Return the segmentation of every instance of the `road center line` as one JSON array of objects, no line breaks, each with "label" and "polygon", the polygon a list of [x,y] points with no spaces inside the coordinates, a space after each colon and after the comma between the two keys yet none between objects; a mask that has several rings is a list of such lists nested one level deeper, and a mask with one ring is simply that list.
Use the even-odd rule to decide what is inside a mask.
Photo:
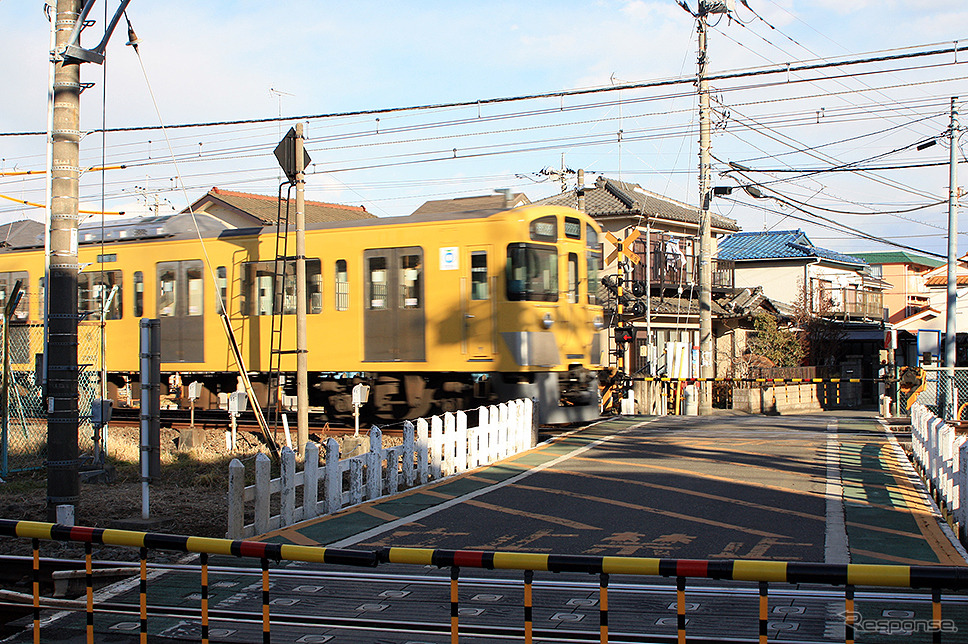
[{"label": "road center line", "polygon": [[824,561],[828,563],[844,564],[849,563],[849,549],[846,530],[842,478],[841,480],[839,437],[837,433],[838,419],[832,419],[827,426],[826,457],[826,483],[825,487],[826,511]]}]

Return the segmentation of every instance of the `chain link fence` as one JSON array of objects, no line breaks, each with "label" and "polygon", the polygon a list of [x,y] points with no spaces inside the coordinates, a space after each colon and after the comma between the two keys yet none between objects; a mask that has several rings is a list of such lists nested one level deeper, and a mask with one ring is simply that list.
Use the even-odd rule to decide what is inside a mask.
[{"label": "chain link fence", "polygon": [[[36,372],[40,365],[35,365],[38,355],[42,353],[44,328],[41,324],[18,324],[9,326],[10,375],[7,382],[8,412],[3,419],[2,435],[0,439],[0,476],[4,477],[12,473],[44,468],[47,456],[47,409]],[[93,428],[90,421],[92,401],[100,397],[100,335],[99,323],[81,323],[78,328],[78,363],[80,367],[78,387],[79,401],[79,448],[82,453],[93,451]]]},{"label": "chain link fence", "polygon": [[[951,370],[944,367],[935,366],[924,368],[925,376],[925,385],[923,390],[918,396],[917,401],[929,408],[933,414],[946,420],[956,419],[961,407],[968,402],[968,367],[958,367]],[[898,409],[905,414],[909,397],[898,391]],[[968,418],[968,413],[962,413],[961,416]]]}]

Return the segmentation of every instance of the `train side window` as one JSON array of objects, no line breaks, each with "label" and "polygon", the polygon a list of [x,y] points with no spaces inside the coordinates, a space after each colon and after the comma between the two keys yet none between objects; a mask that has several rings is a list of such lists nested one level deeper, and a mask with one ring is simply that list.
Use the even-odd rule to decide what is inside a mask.
[{"label": "train side window", "polygon": [[173,268],[165,268],[160,271],[158,279],[159,287],[159,296],[157,308],[159,317],[173,317],[177,315],[176,307],[178,294],[177,291],[177,271]]},{"label": "train side window", "polygon": [[471,300],[486,300],[489,298],[488,285],[488,278],[487,255],[486,251],[474,251],[471,256]]},{"label": "train side window", "polygon": [[567,299],[568,303],[578,303],[579,278],[578,270],[578,255],[575,253],[568,253],[567,269],[568,291]]},{"label": "train side window", "polygon": [[218,266],[216,269],[217,285],[219,297],[215,301],[216,306],[215,313],[221,315],[223,311],[227,312],[227,303],[228,289],[227,270],[225,266]]},{"label": "train side window", "polygon": [[29,315],[29,310],[28,306],[29,300],[29,277],[27,271],[16,271],[12,272],[0,272],[0,307],[5,306],[13,288],[17,281],[21,280],[21,291],[23,294],[18,304],[13,316],[13,321],[24,321],[28,319]]},{"label": "train side window", "polygon": [[599,274],[603,267],[603,253],[599,251],[589,249],[587,252],[587,274],[588,296],[588,303],[594,305],[601,303],[598,296]]},{"label": "train side window", "polygon": [[371,257],[368,261],[367,269],[369,274],[369,279],[368,308],[371,310],[386,310],[388,307],[388,280],[387,261],[386,257]]},{"label": "train side window", "polygon": [[133,275],[134,300],[133,305],[133,309],[134,317],[139,318],[144,316],[144,280],[142,271],[136,271]]},{"label": "train side window", "polygon": [[341,259],[335,261],[335,307],[337,311],[346,311],[349,307],[349,288],[347,266],[346,260]]},{"label": "train side window", "polygon": [[310,259],[306,258],[306,265],[307,295],[307,314],[318,314],[322,312],[322,296],[323,298],[322,288],[321,263],[319,259]]},{"label": "train side window", "polygon": [[201,267],[190,267],[186,269],[186,275],[188,290],[188,316],[203,316],[203,300],[204,284]]},{"label": "train side window", "polygon": [[422,283],[421,278],[422,268],[419,255],[402,255],[400,258],[400,280],[402,308],[409,309],[416,309],[422,307]]},{"label": "train side window", "polygon": [[122,273],[119,269],[78,274],[77,282],[78,288],[78,308],[80,313],[88,313],[99,319],[103,308],[105,320],[114,320],[122,318]]}]

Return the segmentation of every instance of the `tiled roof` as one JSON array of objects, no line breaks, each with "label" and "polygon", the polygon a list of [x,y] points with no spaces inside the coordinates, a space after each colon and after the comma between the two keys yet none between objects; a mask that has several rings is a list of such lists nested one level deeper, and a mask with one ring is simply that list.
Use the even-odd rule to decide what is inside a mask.
[{"label": "tiled roof", "polygon": [[465,212],[484,210],[501,210],[529,204],[530,200],[522,193],[512,193],[511,198],[511,205],[507,204],[504,194],[495,194],[449,199],[427,201],[411,214],[431,214]]},{"label": "tiled roof", "polygon": [[20,248],[44,245],[45,231],[45,227],[43,223],[33,220],[25,219],[1,225],[0,226],[0,247]]},{"label": "tiled roof", "polygon": [[[276,223],[279,201],[275,196],[271,196],[229,191],[213,187],[196,205],[207,199],[219,201],[231,207],[242,211],[258,219],[265,224],[272,224]],[[312,201],[305,201],[305,213],[306,223],[320,223],[375,218],[374,214],[367,212],[363,206],[351,206]],[[292,199],[289,206],[290,222],[294,222],[295,203]]]},{"label": "tiled roof", "polygon": [[878,264],[909,264],[933,268],[940,266],[946,263],[942,260],[929,258],[903,251],[886,251],[884,252],[869,252],[855,253],[854,256],[865,261],[869,264],[873,265]]},{"label": "tiled roof", "polygon": [[[591,217],[640,216],[649,216],[688,223],[698,226],[698,208],[646,190],[637,184],[622,182],[599,176],[594,186],[585,190],[585,210]],[[559,205],[577,208],[577,196],[573,190],[534,202],[540,205]],[[711,223],[714,228],[727,231],[738,231],[739,227],[734,220],[712,213]]]},{"label": "tiled roof", "polygon": [[[925,279],[925,286],[947,286],[947,272],[937,275]],[[962,274],[956,274],[956,284],[959,286],[968,285],[968,275]]]},{"label": "tiled roof", "polygon": [[861,266],[867,265],[863,259],[814,246],[804,232],[800,229],[783,231],[738,232],[726,237],[718,242],[718,258],[732,261],[776,259],[819,258],[839,263]]}]

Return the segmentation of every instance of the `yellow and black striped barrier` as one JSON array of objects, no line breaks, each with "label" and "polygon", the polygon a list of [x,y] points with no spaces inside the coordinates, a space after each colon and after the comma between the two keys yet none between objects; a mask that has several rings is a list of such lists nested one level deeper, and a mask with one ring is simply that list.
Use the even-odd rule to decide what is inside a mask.
[{"label": "yellow and black striped barrier", "polygon": [[886,379],[872,378],[743,378],[727,377],[693,378],[650,377],[632,376],[628,380],[640,382],[667,382],[676,383],[681,382],[685,383],[708,382],[738,382],[761,383],[789,384],[833,383],[892,382]]},{"label": "yellow and black striped barrier", "polygon": [[73,527],[37,522],[0,519],[0,536],[31,539],[33,547],[33,627],[35,643],[41,640],[39,565],[39,540],[73,541],[85,544],[87,642],[95,642],[95,605],[93,592],[91,544],[138,547],[141,561],[139,596],[141,642],[147,641],[148,630],[146,558],[149,549],[201,553],[201,641],[206,644],[209,638],[208,579],[209,555],[228,555],[259,560],[262,574],[262,612],[263,642],[269,642],[271,628],[269,562],[281,560],[369,567],[387,564],[431,565],[450,569],[450,618],[451,642],[457,642],[460,632],[458,595],[461,568],[519,570],[524,572],[524,627],[515,635],[530,643],[534,638],[532,584],[535,572],[598,574],[599,578],[599,641],[609,641],[608,587],[609,575],[658,576],[676,579],[677,598],[676,605],[678,641],[686,641],[685,597],[687,579],[727,580],[759,583],[759,642],[766,642],[769,583],[843,585],[847,641],[853,640],[854,590],[857,586],[931,589],[933,628],[941,629],[941,589],[965,590],[968,586],[968,567],[855,564],[738,560],[704,560],[408,548],[393,547],[367,551],[81,527]]}]

